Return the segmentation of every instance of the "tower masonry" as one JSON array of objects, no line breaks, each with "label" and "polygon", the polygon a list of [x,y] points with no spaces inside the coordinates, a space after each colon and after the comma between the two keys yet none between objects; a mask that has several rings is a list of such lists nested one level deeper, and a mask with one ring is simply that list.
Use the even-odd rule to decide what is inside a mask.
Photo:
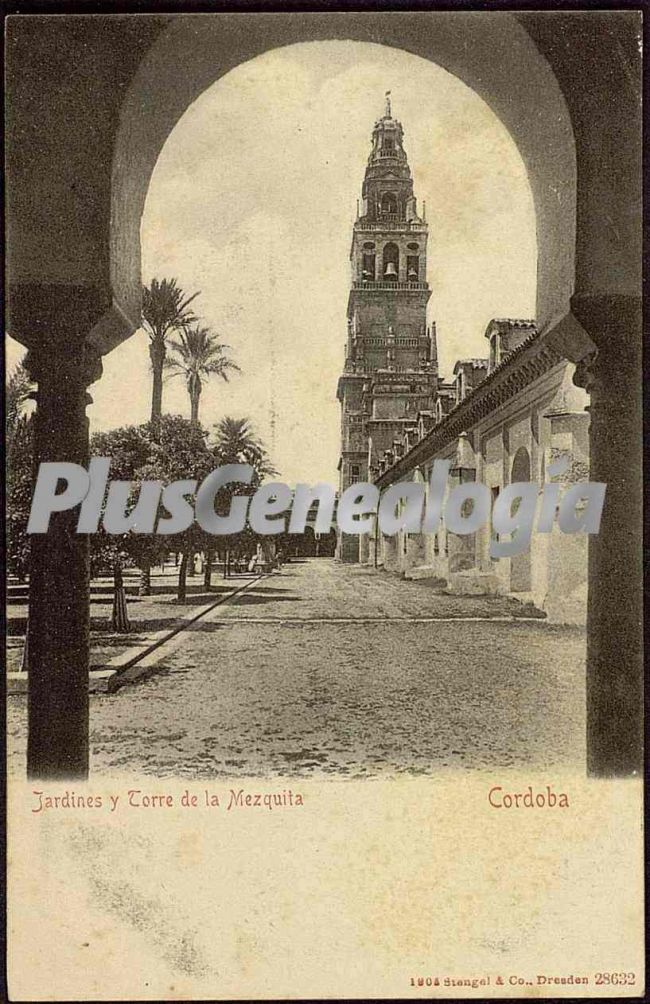
[{"label": "tower masonry", "polygon": [[[351,283],[348,304],[346,359],[336,394],[341,404],[341,452],[339,467],[341,493],[356,481],[372,481],[384,452],[394,450],[396,438],[416,424],[420,413],[434,411],[437,392],[438,375],[435,324],[427,328],[426,313],[430,293],[426,265],[428,229],[425,219],[418,214],[411,173],[403,145],[403,125],[393,117],[388,93],[384,115],[375,124],[362,190],[362,202],[353,229],[350,255]],[[346,562],[359,560],[359,537],[341,534],[337,555]]]}]

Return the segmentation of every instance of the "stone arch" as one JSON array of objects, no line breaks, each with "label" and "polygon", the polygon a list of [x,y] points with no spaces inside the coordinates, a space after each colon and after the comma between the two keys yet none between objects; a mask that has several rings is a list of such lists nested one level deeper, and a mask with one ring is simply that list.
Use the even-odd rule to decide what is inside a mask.
[{"label": "stone arch", "polygon": [[[301,19],[259,15],[247,21],[247,32],[241,32],[241,17],[197,15],[174,18],[149,49],[138,68],[122,105],[113,156],[111,207],[110,263],[114,305],[123,331],[123,316],[139,316],[140,276],[139,226],[150,177],[164,142],[188,106],[215,81],[237,65],[274,48],[310,41],[341,39],[370,42],[381,36],[383,44],[430,60],[458,77],[482,97],[508,129],[526,166],[534,200],[537,234],[537,317],[541,327],[567,314],[574,286],[575,254],[576,168],[575,145],[567,106],[554,73],[522,25],[512,13],[482,13],[480,32],[471,13],[436,12],[433,32],[429,14],[372,13],[360,15],[314,14]],[[507,47],[509,60],[494,58]]]},{"label": "stone arch", "polygon": [[[525,164],[534,201],[538,249],[536,321],[545,344],[578,365],[574,380],[591,394],[591,476],[608,484],[608,501],[599,536],[590,538],[587,695],[588,771],[608,775],[638,771],[642,760],[642,533],[641,288],[641,17],[638,11],[565,12],[553,18],[536,11],[502,12],[434,12],[313,12],[296,18],[274,13],[159,15],[131,18],[48,18],[47,31],[40,16],[13,18],[8,21],[8,147],[9,333],[29,348],[28,365],[38,384],[38,459],[87,462],[86,388],[100,376],[99,355],[134,333],[140,321],[140,222],[151,175],[165,140],[185,110],[204,90],[234,67],[269,50],[296,43],[340,39],[382,44],[428,59],[458,77],[484,99],[509,132]],[[29,653],[44,669],[30,680],[30,742],[28,764],[33,776],[86,776],[88,753],[87,540],[76,540],[63,520],[54,520],[48,538],[33,541],[34,581],[43,585],[30,593],[30,623],[37,628]],[[72,638],[79,655],[73,671],[68,657]],[[49,710],[63,705],[69,712],[63,719]],[[627,443],[623,460],[617,443]]]}]

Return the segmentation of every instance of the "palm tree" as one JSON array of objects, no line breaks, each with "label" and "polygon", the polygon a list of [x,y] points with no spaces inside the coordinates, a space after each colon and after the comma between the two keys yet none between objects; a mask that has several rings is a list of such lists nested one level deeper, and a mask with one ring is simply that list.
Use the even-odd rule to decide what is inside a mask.
[{"label": "palm tree", "polygon": [[191,423],[198,425],[198,418],[200,397],[203,387],[203,381],[213,375],[217,375],[227,382],[229,373],[235,371],[240,372],[239,368],[227,355],[228,345],[219,342],[217,336],[212,333],[209,328],[196,325],[190,327],[186,326],[180,333],[180,341],[172,341],[169,346],[174,354],[166,359],[164,367],[174,375],[184,375],[191,403]]},{"label": "palm tree", "polygon": [[[219,464],[248,463],[254,468],[253,484],[258,485],[263,479],[277,474],[271,463],[262,442],[254,432],[249,419],[245,418],[237,419],[226,415],[214,427],[215,432],[212,447]],[[209,589],[210,587],[213,560],[216,552],[216,545],[206,548],[206,561],[204,581],[204,588]],[[224,556],[224,578],[228,563],[228,544]]]},{"label": "palm tree", "polygon": [[271,464],[264,446],[253,430],[249,419],[245,418],[237,419],[225,415],[215,426],[214,449],[222,464],[237,463],[247,463],[253,466],[258,483],[265,477],[278,474]]},{"label": "palm tree", "polygon": [[151,415],[151,421],[155,434],[159,430],[162,404],[163,371],[165,364],[168,337],[171,332],[181,330],[184,326],[196,322],[196,317],[189,309],[189,304],[200,294],[197,292],[187,297],[175,278],[161,280],[153,279],[149,287],[143,285],[142,296],[142,317],[143,325],[149,336],[149,350],[153,374],[153,385]]}]

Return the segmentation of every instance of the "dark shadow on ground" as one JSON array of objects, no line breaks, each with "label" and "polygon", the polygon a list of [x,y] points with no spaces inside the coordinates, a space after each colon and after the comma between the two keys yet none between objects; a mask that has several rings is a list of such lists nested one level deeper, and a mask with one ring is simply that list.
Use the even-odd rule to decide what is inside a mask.
[{"label": "dark shadow on ground", "polygon": [[[229,619],[224,619],[223,621],[215,622],[199,620],[188,626],[187,630],[192,632],[213,633],[226,629],[229,625],[231,623]],[[242,621],[231,622],[240,628],[242,624]],[[251,625],[252,627],[256,625]]]},{"label": "dark shadow on ground", "polygon": [[[217,590],[208,592],[198,592],[187,595],[185,601],[179,602],[175,597],[175,591],[172,592],[170,600],[158,605],[163,609],[167,609],[181,607],[188,607],[206,605],[212,601],[218,601],[221,593],[229,592],[229,590]],[[139,603],[146,603],[151,601],[151,597],[127,597],[127,601],[129,608],[136,608]]]},{"label": "dark shadow on ground", "polygon": [[[201,585],[188,586],[186,591],[187,603],[193,603],[203,601],[207,602],[211,597],[217,597],[221,594],[228,593],[242,585],[247,581],[254,582],[255,578],[241,577],[235,577],[225,580],[217,585],[212,585],[208,591]],[[176,596],[178,590],[176,583],[168,586],[162,586],[152,589],[151,596]],[[279,593],[288,592],[288,589],[280,589],[264,586],[264,591],[268,593]],[[127,594],[129,602],[141,600],[145,602],[151,598],[146,596],[136,596],[132,598]],[[204,599],[207,595],[208,600]]]},{"label": "dark shadow on ground", "polygon": [[233,598],[232,603],[227,607],[230,609],[247,605],[257,605],[266,603],[285,602],[302,602],[302,598],[296,595],[288,596],[267,596],[263,593],[257,594],[252,594],[249,592]]},{"label": "dark shadow on ground", "polygon": [[123,647],[126,643],[130,646],[148,641],[148,634],[141,630],[139,625],[129,632],[125,633],[117,633],[112,631],[110,625],[105,625],[103,631],[93,632],[91,640],[92,649],[103,648]]},{"label": "dark shadow on ground", "polygon": [[[160,585],[152,584],[151,589],[151,596],[166,595],[172,595],[176,593],[178,588],[177,583],[173,582]],[[206,592],[205,586],[201,582],[196,584],[188,583],[186,589],[187,595],[193,595]],[[227,584],[227,579],[225,582],[217,584],[211,584],[208,591],[216,593],[226,591],[230,588]]]},{"label": "dark shadow on ground", "polygon": [[[139,586],[133,584],[125,585],[125,593],[128,599],[141,599],[146,600],[153,596],[170,595],[175,595],[178,589],[177,584],[172,582],[161,585],[152,585],[149,595],[139,596]],[[95,604],[111,602],[114,590],[112,585],[91,585],[90,602]],[[208,592],[215,595],[232,590],[231,580],[225,580],[210,586]],[[206,590],[203,583],[198,584],[188,584],[186,591],[188,595],[205,594]],[[28,604],[28,594],[17,596],[12,595],[7,599],[11,605],[21,606]],[[249,581],[254,581],[253,577],[249,577]],[[241,581],[245,581],[243,576]]]}]

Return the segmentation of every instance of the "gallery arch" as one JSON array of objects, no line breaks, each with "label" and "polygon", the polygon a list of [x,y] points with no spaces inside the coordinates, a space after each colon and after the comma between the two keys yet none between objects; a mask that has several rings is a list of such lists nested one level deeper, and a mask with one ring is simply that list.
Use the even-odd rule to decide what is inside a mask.
[{"label": "gallery arch", "polygon": [[[83,461],[87,454],[86,390],[101,374],[101,356],[137,330],[140,317],[140,221],[151,173],[167,136],[190,103],[231,68],[277,46],[331,39],[376,40],[437,63],[469,84],[490,106],[511,133],[525,163],[535,202],[538,246],[537,327],[545,345],[578,365],[578,378],[591,395],[591,477],[608,483],[608,504],[599,537],[591,539],[588,639],[588,759],[592,774],[625,774],[639,769],[641,753],[641,641],[640,146],[637,14],[594,11],[562,14],[562,46],[557,45],[558,21],[536,11],[475,13],[317,13],[294,17],[262,14],[152,15],[142,18],[57,18],[43,31],[39,17],[13,18],[8,27],[8,84],[13,96],[8,116],[9,331],[28,348],[28,364],[38,384],[38,459]],[[31,590],[29,618],[34,627],[29,699],[30,721],[28,765],[31,776],[85,777],[88,767],[88,543],[73,534],[64,516],[54,519],[50,535],[33,543],[40,587]]]},{"label": "gallery arch", "polygon": [[[527,549],[512,557],[510,571],[510,588],[513,593],[528,593],[531,588],[531,553],[529,547]],[[513,460],[511,474],[511,483],[532,481],[531,472],[531,462],[529,452],[523,445],[517,449]]]}]

